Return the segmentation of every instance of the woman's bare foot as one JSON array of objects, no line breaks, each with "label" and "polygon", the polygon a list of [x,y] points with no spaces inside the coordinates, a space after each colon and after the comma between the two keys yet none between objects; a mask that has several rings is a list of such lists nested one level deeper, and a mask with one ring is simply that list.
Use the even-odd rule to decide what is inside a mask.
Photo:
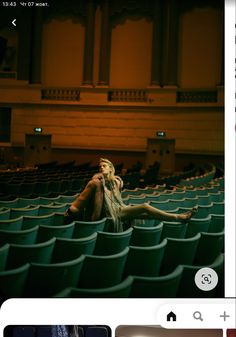
[{"label": "woman's bare foot", "polygon": [[194,206],[191,210],[177,215],[177,220],[182,221],[186,221],[190,220],[191,217],[197,212],[197,208],[195,207]]}]

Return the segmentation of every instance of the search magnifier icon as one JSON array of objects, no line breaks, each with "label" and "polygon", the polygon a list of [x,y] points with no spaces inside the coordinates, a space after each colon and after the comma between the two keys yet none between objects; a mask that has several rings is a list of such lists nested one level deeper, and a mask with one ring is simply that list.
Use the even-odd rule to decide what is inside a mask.
[{"label": "search magnifier icon", "polygon": [[193,317],[194,319],[203,321],[202,315],[200,311],[196,311],[193,313]]}]

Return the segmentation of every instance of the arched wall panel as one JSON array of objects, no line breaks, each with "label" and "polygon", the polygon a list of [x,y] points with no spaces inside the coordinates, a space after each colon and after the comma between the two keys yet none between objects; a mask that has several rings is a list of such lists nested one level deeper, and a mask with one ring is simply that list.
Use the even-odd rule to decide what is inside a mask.
[{"label": "arched wall panel", "polygon": [[181,88],[207,88],[216,87],[220,82],[222,47],[223,30],[222,23],[222,12],[216,9],[210,9],[206,8],[200,9],[197,8],[189,12],[184,13],[181,17],[180,23],[179,52],[178,83]]},{"label": "arched wall panel", "polygon": [[138,20],[131,20],[127,19],[124,23],[116,25],[112,30],[111,51],[110,74],[110,86],[115,88],[119,87],[124,88],[144,88],[150,84],[151,61],[152,41],[152,23],[147,21],[145,18]]},{"label": "arched wall panel", "polygon": [[69,87],[80,86],[82,82],[83,66],[84,35],[84,27],[79,23],[75,23],[70,20],[64,21],[59,21],[53,20],[49,23],[44,24],[43,31],[42,61],[42,84],[46,86],[71,86]]}]

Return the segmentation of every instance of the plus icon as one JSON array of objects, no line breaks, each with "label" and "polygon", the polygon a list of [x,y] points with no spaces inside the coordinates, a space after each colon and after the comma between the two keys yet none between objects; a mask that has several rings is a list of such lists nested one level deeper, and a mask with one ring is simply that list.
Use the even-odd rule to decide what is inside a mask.
[{"label": "plus icon", "polygon": [[226,319],[230,317],[230,315],[227,315],[226,311],[224,311],[222,315],[219,316],[221,317],[225,320],[224,321],[226,321]]}]

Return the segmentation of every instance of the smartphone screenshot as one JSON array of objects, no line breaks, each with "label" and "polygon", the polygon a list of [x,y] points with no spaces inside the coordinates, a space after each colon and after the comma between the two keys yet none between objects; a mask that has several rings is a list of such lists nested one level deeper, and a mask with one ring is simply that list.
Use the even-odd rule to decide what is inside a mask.
[{"label": "smartphone screenshot", "polygon": [[[4,304],[9,301],[18,307],[18,301],[53,298],[57,301],[85,299],[94,304],[98,299],[209,299],[235,298],[235,129],[234,108],[235,87],[233,74],[235,66],[235,5],[233,1],[139,1],[73,0],[27,1],[0,1],[0,303],[3,303],[2,320],[4,316]],[[39,326],[21,319],[17,322],[4,321],[3,337],[25,336],[36,337],[44,332],[53,335],[52,328],[41,322]],[[152,337],[153,330],[164,337],[167,328],[158,326],[136,329],[117,321],[111,332],[107,327],[110,323],[103,319],[102,323],[108,337],[142,336]],[[199,332],[199,336],[226,336],[223,328],[212,325]],[[81,321],[81,329],[76,332],[70,327],[64,331],[66,337],[77,333],[87,337],[88,331]],[[167,335],[179,337],[179,331],[172,330]],[[79,317],[70,325],[80,323]]]}]

